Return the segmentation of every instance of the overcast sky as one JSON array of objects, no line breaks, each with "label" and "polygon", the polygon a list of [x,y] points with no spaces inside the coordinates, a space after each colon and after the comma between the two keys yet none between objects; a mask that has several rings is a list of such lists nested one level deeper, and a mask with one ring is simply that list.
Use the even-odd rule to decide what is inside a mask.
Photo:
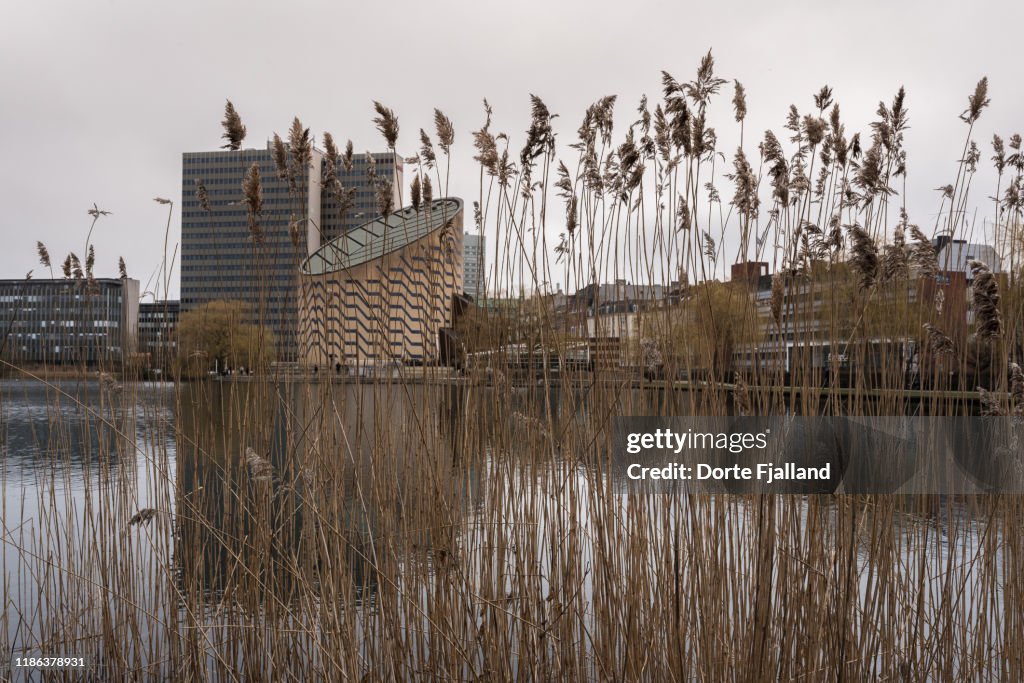
[{"label": "overcast sky", "polygon": [[[719,77],[742,80],[748,91],[748,139],[757,140],[766,128],[781,129],[789,103],[809,111],[814,91],[831,84],[850,132],[866,130],[880,99],[890,101],[901,84],[907,87],[911,121],[908,201],[913,220],[930,225],[940,202],[934,188],[952,181],[966,126],[957,119],[979,77],[989,76],[991,104],[974,132],[987,160],[972,196],[981,213],[991,212],[990,140],[994,131],[1006,137],[1024,129],[1024,68],[1015,38],[1024,17],[1024,2],[714,2],[695,7],[686,2],[523,0],[516,2],[254,2],[5,0],[0,6],[0,159],[1,277],[48,276],[35,258],[35,240],[46,242],[56,263],[69,251],[82,252],[93,202],[111,213],[96,226],[97,276],[116,276],[119,255],[144,285],[161,262],[167,208],[151,201],[157,195],[175,200],[171,245],[180,235],[181,152],[217,149],[225,97],[234,102],[250,132],[245,146],[260,147],[274,131],[284,134],[295,114],[319,137],[324,130],[362,150],[383,148],[372,122],[371,100],[379,99],[399,114],[399,153],[411,156],[418,148],[416,130],[431,127],[433,106],[448,113],[457,131],[451,193],[471,199],[478,189],[470,133],[483,123],[481,99],[487,97],[496,111],[493,130],[510,132],[516,150],[528,125],[530,92],[538,94],[556,114],[562,142],[569,143],[588,104],[605,94],[619,94],[618,131],[632,119],[641,94],[659,98],[661,69],[688,81],[705,51],[713,47]],[[710,111],[724,142],[731,124],[730,88]],[[719,145],[731,157],[731,145]]]}]

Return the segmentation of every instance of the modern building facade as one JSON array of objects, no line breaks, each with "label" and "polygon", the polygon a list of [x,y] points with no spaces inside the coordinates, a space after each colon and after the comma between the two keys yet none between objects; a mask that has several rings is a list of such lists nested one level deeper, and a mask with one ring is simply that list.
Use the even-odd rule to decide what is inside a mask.
[{"label": "modern building facade", "polygon": [[[375,188],[368,184],[370,161],[365,155],[354,156],[351,170],[339,158],[336,163],[337,174],[344,187],[354,191],[351,208],[342,214],[337,198],[323,190],[324,154],[314,149],[306,174],[293,185],[278,175],[271,144],[264,149],[183,153],[182,170],[181,311],[186,312],[213,300],[235,300],[245,303],[255,323],[266,325],[275,336],[278,360],[289,362],[298,360],[298,267],[321,244],[374,217],[377,205]],[[257,244],[249,228],[247,207],[243,200],[242,183],[253,163],[259,165],[262,188],[262,211],[259,220],[263,243]],[[376,177],[391,179],[396,199],[401,187],[401,158],[393,154],[374,154]],[[196,193],[199,182],[205,187],[208,199],[204,208]]]},{"label": "modern building facade", "polygon": [[96,279],[91,281],[71,279],[0,280],[0,357],[18,365],[40,365],[83,364],[88,366],[119,364],[136,352],[139,290],[139,281],[132,279]]},{"label": "modern building facade", "polygon": [[465,234],[464,239],[464,253],[463,257],[464,271],[463,291],[477,302],[481,301],[484,297],[485,291],[486,262],[485,253],[486,242],[483,235]]},{"label": "modern building facade", "polygon": [[167,300],[139,304],[138,321],[138,352],[145,355],[149,367],[165,370],[170,368],[176,354],[175,333],[180,312],[180,302],[176,300]]},{"label": "modern building facade", "polygon": [[326,370],[392,363],[432,363],[439,358],[443,331],[452,326],[454,298],[463,279],[463,202],[455,198],[437,199],[417,211],[410,207],[369,222],[334,239],[312,254],[302,266],[302,299],[300,315],[301,361],[307,366]]},{"label": "modern building facade", "polygon": [[975,260],[985,263],[994,274],[1003,272],[1000,258],[997,251],[993,246],[986,244],[971,243],[961,239],[953,239],[946,235],[939,235],[933,239],[933,245],[936,250],[936,260],[940,269],[944,271],[963,273],[968,280],[972,280],[973,276],[969,263]]}]

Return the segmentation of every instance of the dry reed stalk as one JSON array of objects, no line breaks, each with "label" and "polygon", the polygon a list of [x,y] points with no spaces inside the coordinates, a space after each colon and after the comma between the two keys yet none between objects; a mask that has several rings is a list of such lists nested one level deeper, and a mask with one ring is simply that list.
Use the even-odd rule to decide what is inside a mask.
[{"label": "dry reed stalk", "polygon": [[[534,98],[530,131],[517,163],[509,162],[508,137],[490,131],[492,111],[474,138],[481,179],[478,225],[499,248],[487,289],[510,307],[484,311],[463,337],[474,348],[497,350],[485,371],[452,381],[400,375],[359,381],[194,381],[173,386],[173,411],[131,381],[119,393],[103,378],[91,423],[69,420],[66,402],[49,405],[48,429],[31,437],[41,453],[39,488],[25,493],[40,521],[4,529],[18,569],[5,565],[5,617],[19,625],[0,640],[6,651],[46,645],[89,654],[111,679],[276,680],[315,678],[550,680],[809,679],[1016,680],[1024,673],[1013,655],[1024,640],[1024,589],[1016,571],[1022,504],[1016,497],[978,496],[941,501],[904,496],[643,495],[626,491],[611,464],[611,419],[622,415],[840,414],[853,416],[896,415],[916,410],[947,417],[980,408],[957,401],[909,402],[900,358],[882,352],[877,380],[855,375],[843,401],[832,400],[819,369],[797,374],[774,365],[735,368],[736,344],[719,354],[729,335],[765,344],[791,332],[797,344],[832,343],[856,362],[868,356],[862,342],[893,330],[869,300],[855,319],[846,310],[856,289],[873,287],[880,300],[905,287],[903,252],[916,275],[936,273],[934,249],[914,225],[909,243],[876,243],[901,163],[902,96],[881,108],[867,152],[846,135],[828,88],[816,93],[810,116],[791,111],[787,142],[766,134],[763,152],[771,184],[759,214],[755,177],[739,162],[735,217],[729,220],[704,190],[720,182],[711,112],[719,82],[709,53],[689,83],[665,75],[666,99],[614,140],[611,97],[586,110],[576,165],[557,158],[549,110]],[[543,239],[550,217],[538,210],[554,185],[574,220],[564,250],[566,292],[622,278],[636,285],[680,277],[679,304],[666,305],[617,364],[560,372],[523,369],[510,359],[513,345],[565,354],[574,334],[541,285],[556,280]],[[775,270],[761,308],[705,297],[698,261],[723,259],[721,236],[747,234],[752,253],[803,254],[806,265],[799,279]],[[957,344],[914,308],[899,328],[940,355],[952,356]],[[847,277],[838,251],[838,216],[850,223],[857,273]],[[250,171],[245,194],[251,222],[262,210],[258,170]],[[1000,329],[1009,340],[1022,323],[1004,291]],[[450,121],[436,110],[437,145],[447,157],[455,136]],[[686,336],[701,309],[711,307],[716,332]],[[397,116],[382,106],[378,111],[389,146],[397,141]],[[352,144],[340,156],[327,136],[327,192],[334,157],[351,169]],[[1010,365],[1010,400],[1020,406],[1024,382]],[[281,141],[283,180],[302,175]],[[433,200],[428,174],[417,175],[421,205]],[[984,91],[973,96],[967,118],[976,120],[988,99]],[[80,498],[64,479],[80,469],[87,494]],[[732,117],[742,125],[746,105],[738,83]],[[426,133],[420,155],[430,169],[438,164]],[[309,130],[294,125],[288,148],[301,148]],[[1005,411],[994,394],[982,391],[982,409]],[[666,379],[640,381],[643,368],[663,368]],[[82,265],[69,255],[63,272],[70,279]],[[978,291],[991,303],[992,292],[984,276]],[[691,373],[678,383],[667,367]],[[829,307],[810,306],[816,290]]]}]

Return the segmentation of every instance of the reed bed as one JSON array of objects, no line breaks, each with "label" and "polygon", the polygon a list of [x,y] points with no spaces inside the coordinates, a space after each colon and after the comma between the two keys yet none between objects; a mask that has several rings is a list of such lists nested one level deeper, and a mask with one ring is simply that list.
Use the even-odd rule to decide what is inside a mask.
[{"label": "reed bed", "polygon": [[[815,94],[810,114],[788,113],[786,144],[768,132],[757,149],[740,147],[724,171],[709,113],[730,83],[716,76],[710,52],[690,82],[665,74],[663,99],[652,108],[645,99],[619,143],[613,142],[615,97],[603,98],[587,110],[570,158],[560,158],[550,110],[536,97],[522,152],[510,153],[510,137],[492,130],[492,110],[473,138],[481,175],[475,227],[500,246],[486,283],[491,296],[522,292],[509,307],[482,308],[460,329],[467,352],[517,343],[563,351],[574,340],[573,317],[556,311],[545,284],[561,280],[566,292],[625,276],[636,284],[680,282],[680,297],[652,310],[622,369],[520,375],[499,366],[437,381],[405,367],[363,382],[269,373],[249,381],[182,381],[160,387],[130,381],[60,382],[25,376],[3,386],[4,629],[0,643],[5,652],[84,655],[92,680],[487,680],[491,681],[850,680],[1016,680],[1024,678],[1024,572],[1020,565],[1024,508],[1018,496],[778,495],[641,495],[623,486],[611,468],[611,420],[621,415],[913,415],[1013,414],[1022,410],[1020,277],[1022,160],[1019,135],[994,147],[999,177],[993,235],[1007,275],[976,265],[971,324],[954,330],[932,299],[900,308],[915,282],[942,268],[923,229],[912,224],[903,203],[908,98],[902,89],[861,136],[848,132],[828,87]],[[894,335],[920,342],[920,387],[907,389],[905,367],[887,350],[840,392],[839,369],[735,363],[737,348],[771,341],[786,320],[797,344],[828,341],[855,358],[868,357],[865,340]],[[972,137],[989,99],[984,79],[967,99],[964,149],[934,230],[980,238],[965,209],[980,157]],[[437,110],[435,140],[421,130],[419,154],[411,161],[414,203],[447,193],[454,124]],[[769,299],[759,312],[746,290],[719,281],[728,261],[766,260],[774,273]],[[390,150],[401,146],[397,114],[376,102],[377,124]],[[224,138],[237,150],[246,132],[239,114],[228,106]],[[742,130],[748,104],[737,81],[728,118]],[[258,230],[259,177],[249,174],[245,191]],[[833,304],[815,307],[800,293],[811,283]],[[281,174],[296,173],[291,148],[280,143]],[[25,405],[43,406],[34,422],[18,411]],[[15,452],[32,452],[38,460],[19,466]],[[721,199],[725,180],[735,188],[732,201]],[[79,680],[82,672],[64,670],[53,677]],[[254,238],[254,264],[268,257]],[[309,140],[296,119],[292,140]],[[346,190],[329,177],[324,184],[343,197]]]}]

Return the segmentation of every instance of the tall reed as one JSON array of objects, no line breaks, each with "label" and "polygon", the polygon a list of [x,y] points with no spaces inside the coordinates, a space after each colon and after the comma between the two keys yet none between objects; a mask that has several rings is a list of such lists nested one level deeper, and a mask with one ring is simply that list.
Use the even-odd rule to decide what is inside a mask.
[{"label": "tall reed", "polygon": [[[778,495],[642,495],[627,489],[611,458],[612,419],[623,415],[965,415],[979,412],[977,380],[1001,415],[1022,410],[1020,260],[1020,137],[996,153],[1001,194],[995,201],[1005,278],[992,263],[975,265],[969,327],[966,300],[941,303],[920,288],[945,266],[904,204],[909,94],[900,89],[860,134],[849,130],[828,86],[786,114],[785,133],[750,144],[745,90],[735,82],[729,120],[740,128],[740,147],[724,162],[711,116],[725,85],[709,52],[690,81],[664,73],[661,101],[643,100],[617,139],[614,95],[589,106],[566,158],[546,103],[532,96],[530,125],[518,154],[509,135],[495,131],[489,103],[473,139],[480,179],[473,219],[496,249],[481,306],[459,322],[466,370],[403,367],[371,379],[337,380],[293,373],[250,380],[71,386],[27,379],[0,387],[7,442],[16,431],[18,405],[47,406],[27,443],[43,461],[24,468],[7,449],[3,466],[5,620],[0,646],[9,652],[82,654],[102,679],[247,680],[1015,680],[1024,676],[1019,653],[1024,642],[1021,504],[1016,496]],[[587,337],[612,337],[628,311],[611,308],[582,333],[588,314],[616,301],[597,285],[620,279],[669,293],[640,307],[634,338],[622,340],[622,361],[595,368],[516,367],[512,350],[565,360]],[[970,140],[989,100],[984,80],[968,99],[964,153],[940,199],[941,225],[955,236],[973,234],[965,209],[978,162]],[[454,125],[435,109],[436,143],[446,157],[443,176],[432,139],[423,130],[411,197],[426,206],[434,189],[447,194]],[[307,177],[309,134],[296,120],[287,149],[278,137],[281,177]],[[741,282],[724,282],[726,264],[766,260],[772,276],[760,295]],[[828,343],[836,355],[823,364],[801,355],[786,367],[773,360],[789,336],[797,349]],[[263,229],[257,166],[243,188],[257,255]],[[906,357],[876,339],[912,340],[920,350],[916,384],[908,384]],[[400,143],[395,112],[377,103],[378,124],[390,150]],[[225,137],[236,149],[245,133],[229,102]],[[568,292],[592,292],[586,301],[560,298],[550,289],[556,281]],[[325,137],[330,164],[352,162]],[[345,196],[329,172],[323,187]],[[840,354],[856,369],[842,376]]]}]

